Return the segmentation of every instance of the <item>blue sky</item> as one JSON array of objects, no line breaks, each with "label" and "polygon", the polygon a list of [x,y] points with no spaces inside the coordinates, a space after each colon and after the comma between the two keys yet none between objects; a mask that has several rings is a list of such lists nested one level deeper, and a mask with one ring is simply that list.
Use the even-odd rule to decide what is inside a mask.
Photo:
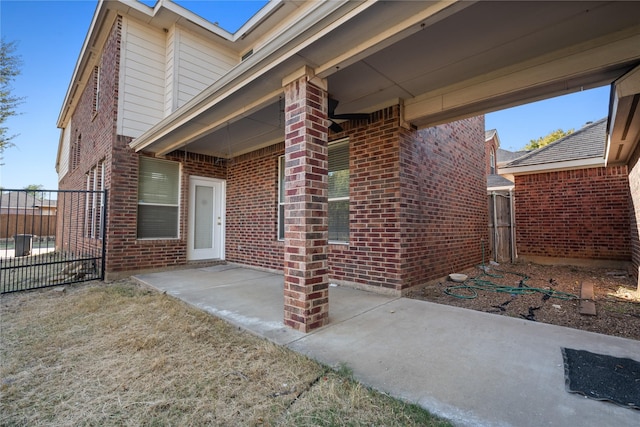
[{"label": "blue sky", "polygon": [[[26,0],[0,0],[0,34],[6,42],[15,41],[22,60],[22,73],[13,83],[13,95],[26,98],[18,109],[20,115],[10,118],[5,124],[9,129],[9,134],[19,134],[13,141],[15,146],[5,150],[0,168],[0,186],[4,188],[23,188],[32,184],[41,185],[46,189],[57,189],[57,177],[55,163],[60,133],[56,125],[61,106],[77,59],[97,4],[94,0],[40,1]],[[503,148],[514,150],[521,148],[530,141],[557,129],[579,129],[584,123],[606,117],[608,109],[609,88],[605,87],[486,115],[486,129],[497,129]],[[233,32],[264,5],[265,1],[229,1],[203,0],[176,2],[228,30]],[[142,3],[153,5],[155,1],[146,0]]]}]

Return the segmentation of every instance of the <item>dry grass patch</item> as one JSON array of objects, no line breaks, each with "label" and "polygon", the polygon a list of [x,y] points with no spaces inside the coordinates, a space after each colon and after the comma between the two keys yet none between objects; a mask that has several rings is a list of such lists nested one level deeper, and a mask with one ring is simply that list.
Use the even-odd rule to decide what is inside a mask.
[{"label": "dry grass patch", "polygon": [[440,425],[424,411],[364,388],[344,375],[339,375],[307,358],[247,333],[175,299],[126,281],[109,284],[99,283],[70,287],[64,292],[53,289],[1,296],[0,358],[2,363],[0,371],[0,425],[6,425],[310,425],[425,425],[425,420]]},{"label": "dry grass patch", "polygon": [[437,419],[417,405],[406,404],[392,399],[385,395],[375,392],[353,380],[350,373],[341,368],[337,371],[327,371],[306,394],[304,399],[296,401],[283,420],[286,425],[297,426],[403,426],[451,426],[447,421]]}]

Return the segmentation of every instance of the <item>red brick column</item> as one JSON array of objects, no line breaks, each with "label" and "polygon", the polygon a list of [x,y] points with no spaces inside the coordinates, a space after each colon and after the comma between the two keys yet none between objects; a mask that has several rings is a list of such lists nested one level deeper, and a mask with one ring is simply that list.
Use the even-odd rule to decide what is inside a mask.
[{"label": "red brick column", "polygon": [[328,322],[328,271],[327,264],[328,242],[328,201],[327,98],[326,90],[310,82],[310,76],[306,72],[301,76],[284,83],[285,101],[285,234],[284,269],[284,323],[288,326],[304,332],[323,326]]}]

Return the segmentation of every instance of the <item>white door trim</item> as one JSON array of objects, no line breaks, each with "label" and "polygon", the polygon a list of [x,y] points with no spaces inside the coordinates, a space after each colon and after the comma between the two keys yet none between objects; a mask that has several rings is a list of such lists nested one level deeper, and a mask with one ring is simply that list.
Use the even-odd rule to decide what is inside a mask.
[{"label": "white door trim", "polygon": [[[195,176],[189,176],[188,224],[187,253],[187,260],[219,259],[225,260],[226,201],[226,181],[221,179],[210,178]],[[197,185],[204,186],[211,186],[214,190],[213,235],[214,241],[212,250],[194,249],[195,241],[194,235],[195,231],[195,190]]]}]

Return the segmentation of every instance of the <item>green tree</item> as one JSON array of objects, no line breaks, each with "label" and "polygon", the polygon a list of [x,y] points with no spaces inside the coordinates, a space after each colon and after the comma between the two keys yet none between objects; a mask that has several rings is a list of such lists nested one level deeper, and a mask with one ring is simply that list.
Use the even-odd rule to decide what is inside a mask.
[{"label": "green tree", "polygon": [[10,117],[18,114],[16,110],[17,106],[22,103],[24,98],[12,95],[12,88],[11,83],[20,73],[20,68],[22,64],[21,58],[15,54],[16,46],[15,42],[5,42],[3,38],[0,42],[0,160],[4,150],[12,145],[11,140],[17,135],[8,135],[8,128],[4,126],[6,120]]},{"label": "green tree", "polygon": [[30,184],[24,188],[28,193],[41,200],[43,199],[44,193],[40,190],[44,189],[42,185]]},{"label": "green tree", "polygon": [[572,128],[567,131],[560,129],[556,129],[558,130],[553,131],[546,135],[535,140],[530,140],[529,144],[525,145],[525,150],[532,150],[540,148],[545,146],[555,141],[573,133],[574,131]]}]

